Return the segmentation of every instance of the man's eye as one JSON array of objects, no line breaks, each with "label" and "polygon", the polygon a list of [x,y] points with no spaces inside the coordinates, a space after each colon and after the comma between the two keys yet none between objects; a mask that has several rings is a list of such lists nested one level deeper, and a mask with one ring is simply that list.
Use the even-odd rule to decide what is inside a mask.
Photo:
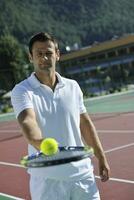
[{"label": "man's eye", "polygon": [[52,52],[48,52],[47,51],[46,56],[51,56],[52,54]]},{"label": "man's eye", "polygon": [[40,52],[38,52],[37,55],[38,56],[40,57],[44,55]]}]

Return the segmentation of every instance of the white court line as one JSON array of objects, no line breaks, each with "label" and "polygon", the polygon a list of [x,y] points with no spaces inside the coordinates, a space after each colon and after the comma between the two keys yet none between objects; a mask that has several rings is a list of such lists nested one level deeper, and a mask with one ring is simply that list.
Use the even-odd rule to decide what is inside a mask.
[{"label": "white court line", "polygon": [[[134,133],[134,130],[97,130],[98,133]],[[10,133],[8,132],[15,133],[20,133],[23,131],[19,130],[15,130],[17,129],[13,130],[11,130],[7,129],[9,130],[6,129],[2,130],[1,128],[0,133],[8,133],[6,132]]]},{"label": "white court line", "polygon": [[4,130],[0,130],[0,133],[10,133],[8,132],[13,133],[20,133],[21,131],[20,130],[16,130],[15,128],[15,130],[5,129]]},{"label": "white court line", "polygon": [[98,133],[134,133],[134,130],[97,130]]},{"label": "white court line", "polygon": [[19,198],[15,196],[9,195],[4,193],[0,193],[1,196],[7,197],[17,200],[24,200],[26,199]]},{"label": "white court line", "polygon": [[111,152],[122,149],[132,146],[134,146],[134,143],[132,143],[118,147],[113,148],[108,150],[105,150],[105,153],[107,153]]},{"label": "white court line", "polygon": [[[134,181],[123,179],[114,178],[110,178],[109,180],[119,182],[125,183],[134,184]],[[95,178],[100,179],[100,177],[99,176],[95,176]]]},{"label": "white court line", "polygon": [[25,168],[23,166],[18,164],[6,162],[1,162],[0,160],[0,165],[10,166],[14,167]]},{"label": "white court line", "polygon": [[89,113],[92,117],[96,116],[94,117],[100,117],[101,120],[101,117],[114,117],[115,115],[115,117],[119,115],[130,116],[134,116],[134,112],[130,112],[132,111],[128,112],[120,112],[114,113],[116,112],[106,113]]}]

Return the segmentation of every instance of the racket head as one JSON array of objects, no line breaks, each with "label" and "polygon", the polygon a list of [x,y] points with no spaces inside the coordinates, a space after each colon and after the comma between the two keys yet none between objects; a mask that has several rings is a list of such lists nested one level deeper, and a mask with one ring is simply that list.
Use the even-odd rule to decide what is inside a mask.
[{"label": "racket head", "polygon": [[38,152],[35,154],[30,155],[32,156],[26,156],[22,158],[20,163],[25,167],[30,168],[48,167],[51,166],[64,164],[81,160],[86,158],[94,156],[93,155],[93,150],[91,148],[87,147],[77,147],[67,146],[65,147],[59,147],[59,151],[55,155],[47,156],[42,153],[43,152]]}]

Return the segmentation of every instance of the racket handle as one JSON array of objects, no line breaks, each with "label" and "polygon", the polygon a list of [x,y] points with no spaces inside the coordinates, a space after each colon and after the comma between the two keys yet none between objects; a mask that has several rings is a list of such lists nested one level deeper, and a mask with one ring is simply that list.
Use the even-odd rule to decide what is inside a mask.
[{"label": "racket handle", "polygon": [[36,158],[41,155],[43,154],[41,153],[43,152],[39,151],[35,153],[33,153],[33,154],[28,156],[28,155],[24,157],[23,156],[23,160],[31,160]]}]

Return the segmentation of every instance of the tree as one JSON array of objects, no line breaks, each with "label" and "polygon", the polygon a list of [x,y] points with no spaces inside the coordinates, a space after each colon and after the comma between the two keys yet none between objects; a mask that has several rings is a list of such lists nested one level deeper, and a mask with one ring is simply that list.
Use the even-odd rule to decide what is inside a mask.
[{"label": "tree", "polygon": [[9,34],[1,36],[0,41],[0,83],[1,87],[0,89],[4,89],[7,91],[11,90],[16,83],[24,78],[26,74],[25,67],[24,69],[25,64],[24,57],[23,48],[21,48],[21,46],[15,38]]}]

